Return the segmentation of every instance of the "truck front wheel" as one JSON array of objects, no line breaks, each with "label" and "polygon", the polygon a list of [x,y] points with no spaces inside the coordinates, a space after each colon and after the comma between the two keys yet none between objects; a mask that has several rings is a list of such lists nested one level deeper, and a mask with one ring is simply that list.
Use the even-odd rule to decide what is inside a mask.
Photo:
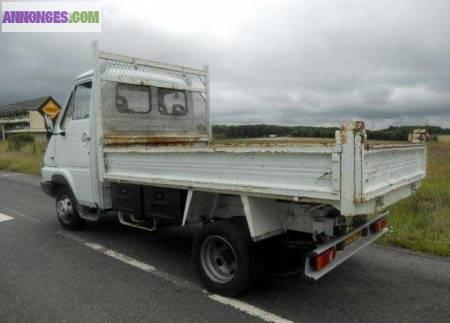
[{"label": "truck front wheel", "polygon": [[251,282],[252,244],[247,224],[244,217],[238,217],[212,223],[205,225],[196,236],[193,246],[193,262],[200,279],[205,286],[209,291],[227,296],[234,296],[240,294],[248,288]]},{"label": "truck front wheel", "polygon": [[57,191],[56,204],[56,214],[59,221],[63,228],[74,231],[75,230],[79,230],[84,224],[84,220],[79,216],[76,199],[70,189],[66,187],[62,187]]}]

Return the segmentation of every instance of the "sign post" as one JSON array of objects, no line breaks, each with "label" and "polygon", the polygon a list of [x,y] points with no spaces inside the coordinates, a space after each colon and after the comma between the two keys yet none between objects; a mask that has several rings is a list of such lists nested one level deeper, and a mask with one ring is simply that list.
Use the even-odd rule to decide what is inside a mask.
[{"label": "sign post", "polygon": [[48,136],[49,135],[51,135],[50,133],[52,129],[49,129],[50,121],[53,126],[54,126],[56,120],[61,110],[61,108],[59,104],[50,96],[44,101],[38,109],[37,111],[41,114],[44,119],[44,121]]}]

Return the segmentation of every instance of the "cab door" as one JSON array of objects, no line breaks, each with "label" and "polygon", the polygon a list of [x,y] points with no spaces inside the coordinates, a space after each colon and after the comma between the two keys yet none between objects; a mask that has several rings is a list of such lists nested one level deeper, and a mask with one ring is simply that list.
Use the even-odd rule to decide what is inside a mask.
[{"label": "cab door", "polygon": [[91,104],[92,80],[77,83],[72,92],[63,115],[59,123],[59,134],[54,138],[56,139],[55,160],[56,166],[64,172],[71,186],[73,192],[79,204],[92,207],[95,206],[95,198],[93,192],[93,186],[90,166],[91,162],[91,145],[90,126]]}]

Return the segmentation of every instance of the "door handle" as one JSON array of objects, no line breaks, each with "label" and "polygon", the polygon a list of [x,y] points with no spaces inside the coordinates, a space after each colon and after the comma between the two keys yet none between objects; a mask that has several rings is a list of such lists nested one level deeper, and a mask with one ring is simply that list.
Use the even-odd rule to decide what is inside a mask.
[{"label": "door handle", "polygon": [[86,131],[82,133],[81,140],[84,143],[86,143],[90,141],[91,140],[91,136],[90,138],[88,131],[87,133]]}]

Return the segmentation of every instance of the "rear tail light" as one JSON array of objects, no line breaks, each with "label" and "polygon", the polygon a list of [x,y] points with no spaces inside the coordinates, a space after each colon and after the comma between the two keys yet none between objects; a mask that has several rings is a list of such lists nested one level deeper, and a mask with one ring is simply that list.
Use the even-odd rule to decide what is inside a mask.
[{"label": "rear tail light", "polygon": [[381,218],[381,219],[375,222],[370,225],[370,229],[372,233],[376,233],[380,231],[387,226],[387,222],[385,218]]},{"label": "rear tail light", "polygon": [[325,267],[332,261],[333,261],[336,256],[336,248],[334,247],[327,250],[322,253],[311,259],[311,264],[314,270],[318,271]]}]

